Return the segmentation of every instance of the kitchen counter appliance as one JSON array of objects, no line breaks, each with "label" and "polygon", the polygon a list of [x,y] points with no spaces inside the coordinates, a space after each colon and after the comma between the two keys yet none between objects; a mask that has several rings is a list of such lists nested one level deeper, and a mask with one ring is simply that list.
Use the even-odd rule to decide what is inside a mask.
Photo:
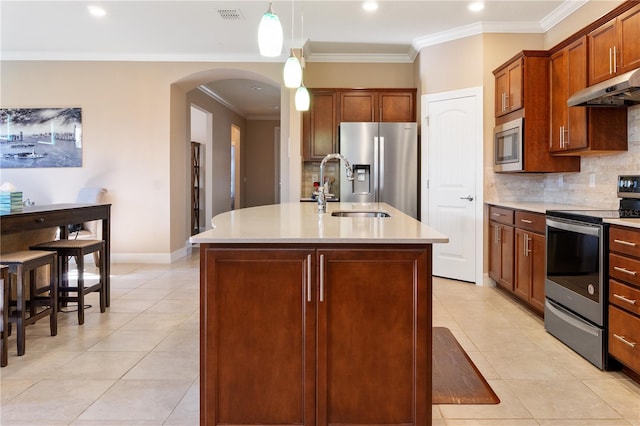
[{"label": "kitchen counter appliance", "polygon": [[418,157],[417,124],[412,122],[403,123],[381,122],[341,122],[340,127],[340,153],[351,163],[355,179],[349,180],[341,163],[340,200],[344,202],[369,203],[385,202],[418,220]]},{"label": "kitchen counter appliance", "polygon": [[606,369],[608,365],[607,348],[607,332],[606,303],[608,295],[607,276],[608,226],[603,219],[640,217],[640,176],[619,176],[617,195],[621,198],[619,210],[575,210],[569,211],[547,210],[546,215],[546,242],[545,315],[544,319],[545,329],[600,369]]}]

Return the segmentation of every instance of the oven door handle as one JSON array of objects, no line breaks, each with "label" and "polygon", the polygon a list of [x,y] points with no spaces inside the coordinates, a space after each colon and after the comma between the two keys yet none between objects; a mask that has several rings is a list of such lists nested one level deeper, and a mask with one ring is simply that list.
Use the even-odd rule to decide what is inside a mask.
[{"label": "oven door handle", "polygon": [[594,336],[598,336],[600,329],[587,323],[573,315],[555,303],[548,299],[545,299],[546,308],[555,315],[564,321],[585,332],[590,334]]},{"label": "oven door handle", "polygon": [[573,232],[600,237],[600,226],[595,226],[570,223],[562,221],[558,221],[547,217],[546,222],[547,226],[568,231]]}]

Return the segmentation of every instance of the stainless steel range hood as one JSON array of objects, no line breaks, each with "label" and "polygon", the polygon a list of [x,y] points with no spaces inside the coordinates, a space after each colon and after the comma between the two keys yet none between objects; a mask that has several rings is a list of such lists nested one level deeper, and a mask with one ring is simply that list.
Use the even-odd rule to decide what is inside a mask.
[{"label": "stainless steel range hood", "polygon": [[567,102],[568,106],[605,107],[622,107],[640,104],[640,69],[636,69],[621,75],[581,90],[572,95]]}]

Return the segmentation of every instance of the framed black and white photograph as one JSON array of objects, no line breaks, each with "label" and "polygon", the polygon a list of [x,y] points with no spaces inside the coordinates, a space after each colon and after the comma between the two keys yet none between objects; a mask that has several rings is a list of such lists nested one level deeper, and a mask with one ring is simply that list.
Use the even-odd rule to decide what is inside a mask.
[{"label": "framed black and white photograph", "polygon": [[7,108],[0,110],[0,168],[39,168],[62,167],[82,167],[82,108]]}]

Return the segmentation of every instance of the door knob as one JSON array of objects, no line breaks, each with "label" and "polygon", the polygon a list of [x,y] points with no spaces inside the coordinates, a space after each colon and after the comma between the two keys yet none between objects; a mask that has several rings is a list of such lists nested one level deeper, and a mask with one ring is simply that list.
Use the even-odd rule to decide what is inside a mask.
[{"label": "door knob", "polygon": [[465,200],[472,201],[474,200],[474,197],[470,195],[466,196],[468,197],[460,197],[461,200]]}]

